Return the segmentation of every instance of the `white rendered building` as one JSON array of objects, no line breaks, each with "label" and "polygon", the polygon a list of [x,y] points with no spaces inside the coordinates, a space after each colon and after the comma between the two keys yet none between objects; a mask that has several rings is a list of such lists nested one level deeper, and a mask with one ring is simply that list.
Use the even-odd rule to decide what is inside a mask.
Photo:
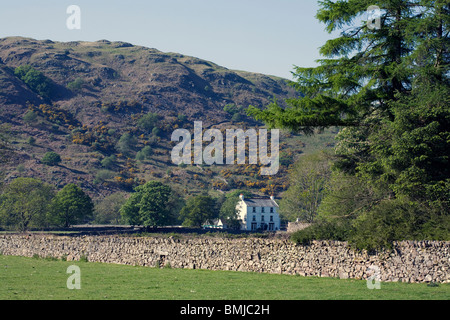
[{"label": "white rendered building", "polygon": [[275,231],[280,230],[280,219],[278,211],[279,207],[275,201],[273,196],[267,199],[259,199],[255,198],[251,199],[245,199],[241,193],[240,199],[236,207],[237,214],[241,224],[241,230],[256,231]]}]

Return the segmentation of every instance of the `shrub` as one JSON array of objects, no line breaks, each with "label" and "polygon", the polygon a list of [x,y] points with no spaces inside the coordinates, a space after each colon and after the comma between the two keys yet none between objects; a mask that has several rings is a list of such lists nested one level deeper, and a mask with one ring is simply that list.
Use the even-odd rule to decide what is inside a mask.
[{"label": "shrub", "polygon": [[121,222],[121,218],[120,209],[127,199],[125,193],[118,192],[107,196],[101,200],[96,203],[94,209],[94,216],[95,214],[94,222],[100,224],[118,224]]},{"label": "shrub", "polygon": [[129,154],[134,146],[137,144],[137,140],[134,136],[127,132],[120,137],[120,138],[116,145],[116,149],[120,152],[124,154]]},{"label": "shrub", "polygon": [[143,151],[139,151],[139,153],[138,151],[135,158],[140,161],[145,160],[146,157],[145,156],[142,152]]},{"label": "shrub", "polygon": [[154,113],[149,113],[145,115],[140,119],[138,120],[137,125],[140,128],[149,131],[153,130],[157,123],[160,118],[158,114]]},{"label": "shrub", "polygon": [[151,156],[152,152],[152,150],[150,146],[145,146],[141,151],[137,152],[136,156],[136,160],[140,160],[141,161],[147,159]]},{"label": "shrub", "polygon": [[156,137],[157,137],[161,134],[161,130],[157,127],[154,127],[152,130],[152,135]]},{"label": "shrub", "polygon": [[179,122],[180,121],[182,123],[186,122],[187,120],[187,116],[183,114],[178,114],[177,118]]},{"label": "shrub", "polygon": [[54,152],[47,152],[42,159],[42,163],[47,165],[52,166],[59,164],[61,162],[61,158],[60,155]]},{"label": "shrub", "polygon": [[15,71],[15,75],[21,79],[30,89],[45,99],[51,99],[52,88],[50,80],[41,72],[28,65],[24,65],[16,68]]},{"label": "shrub", "polygon": [[105,181],[113,178],[114,176],[114,172],[107,170],[99,170],[96,174],[96,176],[93,182],[96,184],[101,183]]},{"label": "shrub", "polygon": [[116,161],[116,156],[112,155],[108,157],[105,157],[101,162],[101,166],[107,168],[112,168],[114,165]]},{"label": "shrub", "polygon": [[326,240],[345,241],[349,239],[351,234],[352,230],[350,223],[346,220],[331,220],[329,221],[320,219],[312,225],[306,228],[293,233],[290,239],[296,243],[304,245],[308,245],[314,240]]},{"label": "shrub", "polygon": [[83,86],[84,82],[81,78],[78,78],[73,81],[68,83],[67,86],[67,87],[70,91],[77,92],[81,90]]},{"label": "shrub", "polygon": [[37,114],[31,110],[29,110],[24,114],[23,119],[27,124],[31,124],[35,122],[37,118]]}]

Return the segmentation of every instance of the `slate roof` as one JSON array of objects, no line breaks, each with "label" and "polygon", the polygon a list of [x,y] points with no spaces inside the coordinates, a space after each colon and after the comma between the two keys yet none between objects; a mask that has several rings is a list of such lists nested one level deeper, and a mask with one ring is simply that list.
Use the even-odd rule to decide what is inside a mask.
[{"label": "slate roof", "polygon": [[258,199],[254,198],[256,199],[244,199],[244,202],[247,206],[252,207],[278,207],[278,204],[274,201],[270,199]]}]

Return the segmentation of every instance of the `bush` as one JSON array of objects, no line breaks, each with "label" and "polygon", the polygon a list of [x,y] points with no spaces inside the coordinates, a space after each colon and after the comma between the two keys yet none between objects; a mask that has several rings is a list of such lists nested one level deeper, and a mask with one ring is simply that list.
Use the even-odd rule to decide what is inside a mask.
[{"label": "bush", "polygon": [[81,90],[83,86],[84,82],[81,78],[78,78],[73,81],[68,83],[67,86],[68,89],[73,92],[77,92]]},{"label": "bush", "polygon": [[308,245],[314,240],[324,240],[347,241],[349,238],[352,230],[351,226],[349,222],[345,220],[335,220],[329,221],[323,220],[319,220],[312,225],[302,230],[295,232],[291,235],[291,240],[296,243],[304,245]]},{"label": "bush", "polygon": [[125,154],[129,154],[134,146],[137,144],[137,140],[134,136],[127,132],[120,137],[120,138],[116,145],[116,149],[121,153]]},{"label": "bush", "polygon": [[438,210],[407,199],[391,199],[382,201],[378,204],[364,210],[355,217],[347,216],[321,218],[308,228],[296,232],[291,235],[291,240],[299,244],[307,245],[313,240],[327,240],[346,241],[356,249],[365,250],[370,252],[385,249],[391,249],[393,241],[414,240],[435,240],[446,241],[450,240],[450,219],[448,215]]},{"label": "bush", "polygon": [[151,156],[152,152],[152,150],[150,146],[145,146],[141,151],[137,152],[136,156],[136,160],[140,160],[141,161],[147,159]]},{"label": "bush", "polygon": [[96,203],[94,209],[94,222],[98,224],[120,224],[121,220],[120,208],[126,201],[126,194],[118,192],[107,196],[101,200]]},{"label": "bush", "polygon": [[36,120],[38,115],[34,112],[31,109],[24,114],[23,119],[27,124],[30,124],[35,123]]},{"label": "bush", "polygon": [[371,210],[369,210],[360,215],[354,222],[354,232],[350,240],[357,248],[362,249],[371,250],[391,247],[393,241],[412,240],[440,240],[445,241],[450,239],[450,232],[449,215],[426,206],[417,202],[404,199],[383,200]]},{"label": "bush", "polygon": [[160,136],[161,132],[161,131],[158,127],[154,127],[152,130],[152,135],[156,137]]},{"label": "bush", "polygon": [[182,123],[186,122],[187,120],[187,116],[183,114],[178,114],[177,117],[178,121]]},{"label": "bush", "polygon": [[101,162],[101,166],[105,168],[112,168],[114,166],[117,159],[116,156],[112,155],[108,157],[105,157]]},{"label": "bush", "polygon": [[47,152],[42,159],[42,163],[46,165],[53,166],[58,164],[61,162],[61,158],[60,155],[54,152]]},{"label": "bush", "polygon": [[140,128],[149,131],[153,130],[157,123],[160,118],[158,114],[154,113],[149,113],[145,115],[140,119],[138,120],[137,125]]},{"label": "bush", "polygon": [[44,74],[39,71],[28,65],[24,65],[16,68],[15,71],[15,75],[21,79],[30,89],[45,99],[50,100],[52,91],[52,86],[50,81]]},{"label": "bush", "polygon": [[107,180],[112,179],[114,176],[114,172],[113,172],[109,170],[99,170],[96,174],[96,176],[93,182],[96,184],[101,183],[102,183]]}]

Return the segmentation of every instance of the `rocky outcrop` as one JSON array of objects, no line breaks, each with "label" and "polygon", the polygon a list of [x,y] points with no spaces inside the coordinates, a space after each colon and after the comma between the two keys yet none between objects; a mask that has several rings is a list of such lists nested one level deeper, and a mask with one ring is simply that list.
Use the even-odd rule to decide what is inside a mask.
[{"label": "rocky outcrop", "polygon": [[367,279],[373,274],[370,270],[376,269],[380,281],[425,282],[450,282],[449,266],[450,262],[450,242],[428,241],[406,241],[395,243],[393,251],[387,251],[372,255],[352,249],[346,242],[324,241],[317,241],[308,246],[297,245],[288,240],[251,238],[240,239],[208,238],[181,238],[102,236],[88,236],[10,235],[0,235],[0,252],[5,255],[34,256],[64,258],[68,260],[80,260],[83,256],[92,262],[110,263],[158,267],[169,265],[173,268],[182,268],[276,273],[309,276]]}]

